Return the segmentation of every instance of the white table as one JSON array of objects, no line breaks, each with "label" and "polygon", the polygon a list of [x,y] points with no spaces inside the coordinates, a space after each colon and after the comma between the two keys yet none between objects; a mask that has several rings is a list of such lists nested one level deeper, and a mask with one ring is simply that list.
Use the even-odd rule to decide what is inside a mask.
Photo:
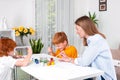
[{"label": "white table", "polygon": [[[56,61],[55,64],[56,65],[48,66],[42,66],[39,64],[32,63],[29,65],[25,67],[21,67],[22,70],[31,75],[40,80],[80,80],[88,78],[95,77],[102,75],[104,73],[103,71],[88,67],[85,67],[77,66],[71,63],[63,62]],[[35,57],[39,58],[41,55],[32,55]],[[44,55],[45,56],[51,57],[52,56]]]}]

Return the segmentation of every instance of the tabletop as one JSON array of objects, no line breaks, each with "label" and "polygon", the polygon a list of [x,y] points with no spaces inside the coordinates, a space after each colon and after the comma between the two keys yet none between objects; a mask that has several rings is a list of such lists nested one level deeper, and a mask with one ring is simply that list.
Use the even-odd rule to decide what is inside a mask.
[{"label": "tabletop", "polygon": [[[94,77],[96,77],[102,75],[104,72],[100,70],[94,68],[88,67],[84,67],[78,66],[74,64],[66,62],[60,62],[57,60],[58,59],[53,57],[55,60],[55,64],[50,66],[42,66],[41,64],[37,64],[33,62],[29,64],[29,65],[25,67],[21,67],[22,70],[31,75],[40,80],[80,80],[89,78]],[[49,56],[49,58],[53,56],[51,56],[46,54],[38,54],[40,55],[36,54],[38,55],[33,55],[32,58],[38,58],[42,56],[44,56],[48,58]]]}]

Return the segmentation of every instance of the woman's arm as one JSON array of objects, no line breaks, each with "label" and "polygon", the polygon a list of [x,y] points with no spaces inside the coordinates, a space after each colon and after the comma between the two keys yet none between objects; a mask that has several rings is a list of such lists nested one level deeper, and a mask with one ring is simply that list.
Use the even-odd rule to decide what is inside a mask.
[{"label": "woman's arm", "polygon": [[83,66],[89,66],[95,59],[99,54],[99,47],[95,46],[97,45],[91,45],[93,46],[88,46],[90,47],[86,48],[82,56],[81,57],[76,59],[78,65]]},{"label": "woman's arm", "polygon": [[[102,54],[104,53],[104,51],[108,51],[109,48],[107,44],[106,41],[103,40],[99,40],[99,41],[94,41],[94,43],[90,45],[85,50],[81,58],[79,58],[75,60],[78,63],[78,65],[81,65],[81,66],[88,66],[95,61],[95,59],[99,58],[99,57],[101,57]],[[105,56],[105,55],[102,55]],[[102,58],[101,59],[102,59]]]},{"label": "woman's arm", "polygon": [[82,66],[87,66],[91,64],[98,55],[99,53],[99,47],[96,45],[91,45],[93,46],[89,46],[88,49],[87,47],[82,56],[83,57],[77,58],[71,58],[67,56],[63,53],[60,55],[64,56],[60,59],[58,60],[62,61],[74,63]]}]

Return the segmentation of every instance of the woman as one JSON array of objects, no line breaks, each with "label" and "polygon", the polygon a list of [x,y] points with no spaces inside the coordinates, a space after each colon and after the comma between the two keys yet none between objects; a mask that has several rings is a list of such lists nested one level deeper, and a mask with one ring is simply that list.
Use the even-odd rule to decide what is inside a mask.
[{"label": "woman", "polygon": [[12,39],[8,38],[0,38],[0,80],[13,80],[12,77],[12,71],[15,65],[16,66],[27,66],[30,62],[31,57],[32,53],[32,52],[31,48],[28,48],[28,55],[27,53],[26,57],[25,57],[21,59],[15,59],[19,57],[20,56],[17,56],[15,57],[14,53],[14,49],[16,46],[15,40],[14,42]]},{"label": "woman", "polygon": [[82,56],[82,57],[74,59],[68,57],[64,54],[61,55],[65,56],[61,59],[59,60],[63,61],[70,62],[77,64],[81,66],[87,66],[96,68],[101,70],[104,71],[104,74],[96,79],[99,80],[116,80],[116,76],[114,66],[113,64],[111,52],[109,47],[105,39],[105,35],[99,32],[96,27],[94,23],[90,18],[86,16],[83,16],[79,18],[75,21],[76,27],[76,31],[79,36],[83,39],[83,43],[86,48]]}]

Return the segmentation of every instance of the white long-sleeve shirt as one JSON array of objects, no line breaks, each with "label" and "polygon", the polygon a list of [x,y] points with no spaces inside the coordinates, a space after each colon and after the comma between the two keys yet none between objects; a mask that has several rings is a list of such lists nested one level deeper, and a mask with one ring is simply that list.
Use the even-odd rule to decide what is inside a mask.
[{"label": "white long-sleeve shirt", "polygon": [[[96,68],[101,70],[105,72],[104,73],[102,76],[105,80],[117,80],[116,77],[115,70],[112,58],[111,52],[109,47],[106,41],[101,35],[97,34],[96,35],[90,36],[87,38],[87,41],[88,45],[83,54],[82,57],[78,58],[75,59],[75,63],[81,66],[88,66]],[[101,80],[101,76],[100,78],[99,76],[97,80]]]},{"label": "white long-sleeve shirt", "polygon": [[0,57],[0,80],[13,80],[12,77],[12,71],[14,67],[17,60],[13,58],[10,56],[2,56],[4,57]]}]

